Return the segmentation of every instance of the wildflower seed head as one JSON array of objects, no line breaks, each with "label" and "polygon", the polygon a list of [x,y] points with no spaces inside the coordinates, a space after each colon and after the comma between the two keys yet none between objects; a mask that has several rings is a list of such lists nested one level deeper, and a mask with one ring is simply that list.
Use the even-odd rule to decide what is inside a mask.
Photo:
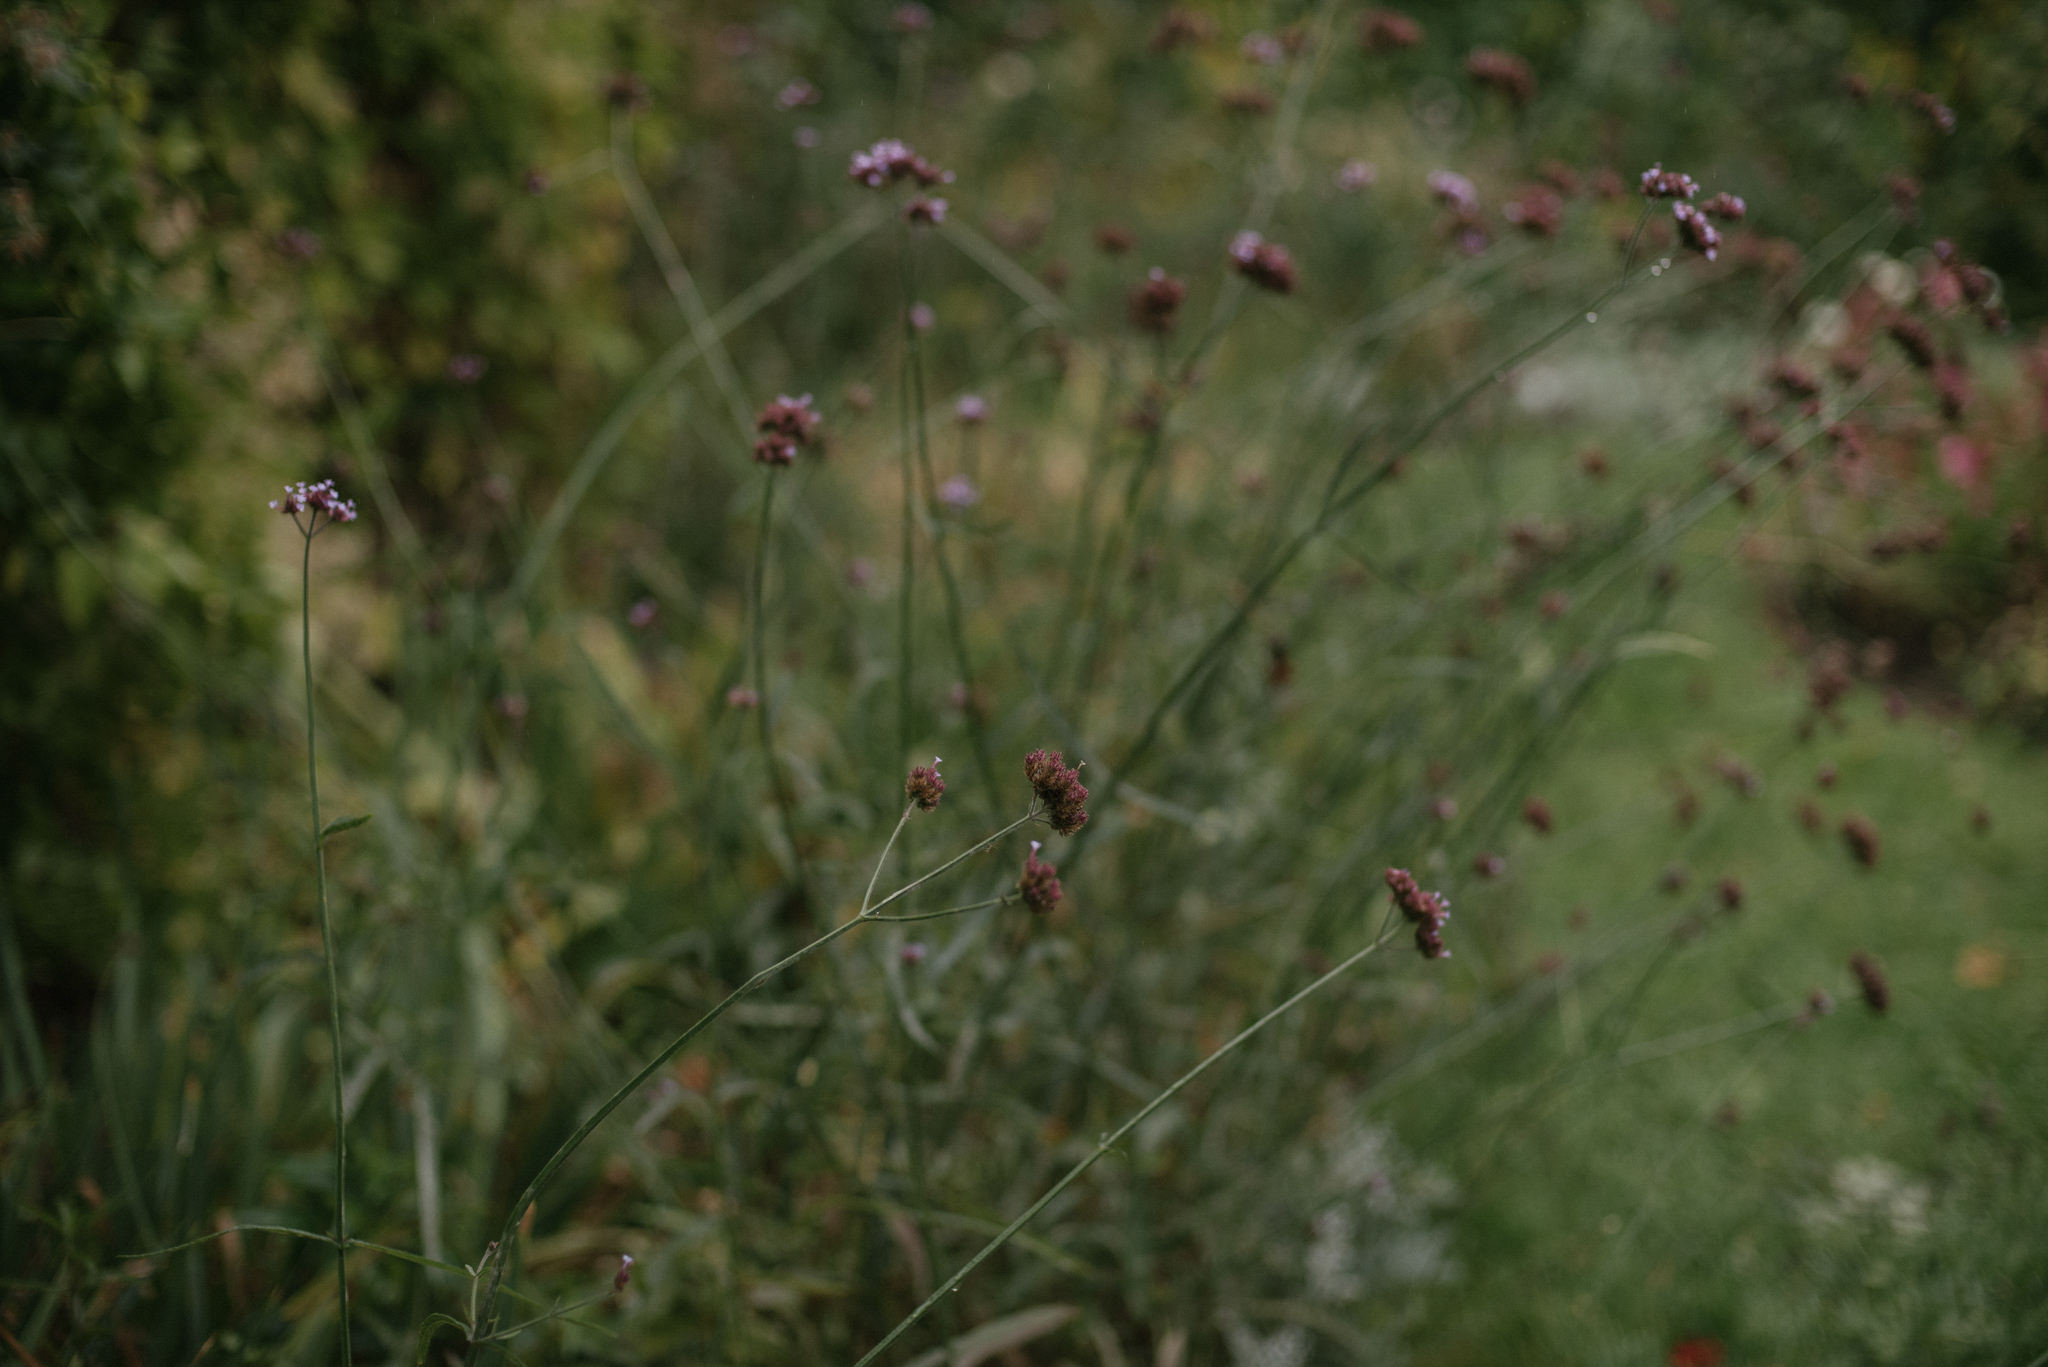
[{"label": "wildflower seed head", "polygon": [[1057,875],[1057,866],[1037,858],[1041,843],[1034,841],[1028,854],[1018,884],[1018,889],[1025,906],[1036,914],[1048,913],[1061,900],[1062,888]]},{"label": "wildflower seed head", "polygon": [[1721,235],[1704,213],[1683,201],[1673,204],[1673,215],[1679,227],[1680,235],[1686,246],[1698,252],[1709,261],[1715,260],[1722,242]]},{"label": "wildflower seed head", "polygon": [[1660,162],[1642,173],[1639,181],[1641,192],[1648,199],[1680,199],[1690,201],[1698,195],[1699,187],[1690,176],[1680,172],[1663,170]]},{"label": "wildflower seed head", "polygon": [[1159,266],[1150,270],[1144,283],[1134,289],[1130,296],[1130,315],[1133,326],[1140,330],[1163,335],[1169,333],[1176,323],[1178,312],[1186,297],[1187,289],[1185,281],[1169,275]]},{"label": "wildflower seed head", "polygon": [[936,757],[931,766],[915,766],[910,770],[906,783],[906,796],[920,810],[929,812],[938,808],[945,789],[945,784],[937,768],[942,761]]},{"label": "wildflower seed head", "polygon": [[1850,957],[1848,965],[1857,982],[1862,998],[1872,1011],[1882,1014],[1888,1010],[1890,995],[1888,979],[1882,967],[1875,958],[1866,952],[1858,951]]},{"label": "wildflower seed head", "polygon": [[923,188],[954,181],[953,172],[938,167],[917,154],[897,138],[879,140],[869,148],[851,155],[848,170],[849,178],[868,188],[880,189],[910,179]]},{"label": "wildflower seed head", "polygon": [[1536,79],[1530,64],[1519,55],[1496,48],[1477,48],[1467,55],[1465,66],[1466,74],[1478,84],[1496,90],[1517,107],[1526,105],[1536,94]]},{"label": "wildflower seed head", "polygon": [[1229,255],[1237,271],[1258,286],[1276,293],[1290,293],[1296,285],[1295,267],[1287,250],[1278,244],[1264,241],[1258,232],[1247,230],[1238,234],[1229,245]]}]

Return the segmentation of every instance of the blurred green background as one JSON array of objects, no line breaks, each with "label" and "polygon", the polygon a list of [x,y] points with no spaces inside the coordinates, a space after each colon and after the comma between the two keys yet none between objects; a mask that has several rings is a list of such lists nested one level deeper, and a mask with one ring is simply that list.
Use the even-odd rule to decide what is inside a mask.
[{"label": "blurred green background", "polygon": [[[1420,41],[1351,5],[310,3],[13,4],[0,17],[0,1354],[42,1363],[332,1362],[337,1310],[327,1249],[247,1232],[162,1258],[127,1257],[241,1223],[330,1227],[325,1000],[305,835],[295,532],[264,505],[286,481],[334,476],[364,514],[315,545],[312,628],[326,810],[374,819],[330,846],[345,1006],[352,1217],[362,1238],[473,1264],[520,1186],[580,1117],[698,1013],[859,905],[911,763],[946,754],[946,805],[910,826],[898,868],[924,870],[1023,811],[1022,753],[1061,746],[1099,794],[1088,833],[1056,846],[1063,906],[864,931],[773,983],[637,1096],[543,1196],[522,1239],[517,1283],[540,1307],[602,1291],[631,1252],[632,1288],[509,1345],[525,1362],[851,1362],[1102,1134],[1240,1027],[1373,933],[1390,864],[1451,895],[1450,961],[1389,954],[1280,1024],[1150,1121],[898,1347],[896,1362],[1127,1363],[2032,1363],[2048,1352],[2048,765],[2048,349],[2048,11],[2022,4],[1454,3],[1413,12]],[[360,1361],[450,1360],[466,1279],[362,1252],[351,1260]],[[753,412],[779,392],[815,394],[827,444],[781,479],[764,555],[773,774],[742,705],[765,475],[748,457]],[[911,674],[897,642],[906,260],[928,307]],[[889,135],[955,171],[946,223],[913,236],[844,170],[849,153]],[[1709,264],[1633,192],[1653,162],[1749,203]],[[1293,253],[1293,293],[1250,290],[1223,250],[1247,226]],[[1175,333],[1135,330],[1127,295],[1155,265],[1189,284]],[[931,906],[1002,892],[1024,856],[1021,835],[961,872]],[[1868,1011],[1844,962],[1860,950],[1886,966],[1890,1010]],[[1399,469],[1329,517],[1333,470]],[[1474,80],[1475,49],[1519,54],[1528,82]],[[1470,215],[1431,199],[1435,170],[1475,182]],[[1926,368],[1887,332],[1904,316],[1933,336]],[[1881,836],[1866,864],[1840,829],[1856,816]]]}]

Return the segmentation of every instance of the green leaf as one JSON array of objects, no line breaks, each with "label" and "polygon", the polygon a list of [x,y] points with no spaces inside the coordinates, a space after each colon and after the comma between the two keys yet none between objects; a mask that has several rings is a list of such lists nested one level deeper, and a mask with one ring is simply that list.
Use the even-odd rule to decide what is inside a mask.
[{"label": "green leaf", "polygon": [[330,837],[363,826],[373,818],[370,813],[335,819],[328,823],[321,831],[320,838],[323,842]]},{"label": "green leaf", "polygon": [[462,1335],[465,1345],[469,1340],[469,1328],[464,1322],[449,1315],[437,1312],[429,1315],[421,1325],[415,1367],[425,1364],[435,1336],[438,1330],[445,1327],[453,1327]]}]

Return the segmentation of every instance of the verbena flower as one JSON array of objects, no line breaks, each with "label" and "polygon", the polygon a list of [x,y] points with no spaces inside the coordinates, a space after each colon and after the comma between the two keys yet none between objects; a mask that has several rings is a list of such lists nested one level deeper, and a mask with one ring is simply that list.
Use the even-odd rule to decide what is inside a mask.
[{"label": "verbena flower", "polygon": [[919,156],[900,140],[889,138],[877,141],[867,149],[851,155],[848,170],[849,177],[866,188],[881,189],[909,178],[924,187],[953,182],[954,175]]},{"label": "verbena flower", "polygon": [[1296,284],[1295,268],[1287,250],[1278,244],[1267,242],[1257,232],[1246,230],[1238,234],[1230,243],[1229,254],[1238,272],[1262,288],[1278,293],[1290,293]]},{"label": "verbena flower", "polygon": [[1040,842],[1032,841],[1018,884],[1018,890],[1025,905],[1034,913],[1043,914],[1050,911],[1061,899],[1063,891],[1057,875],[1057,866],[1039,859]]},{"label": "verbena flower", "polygon": [[1745,201],[1740,197],[1727,192],[1720,192],[1700,205],[1701,211],[1711,216],[1727,222],[1741,221],[1745,218],[1747,209]]},{"label": "verbena flower", "polygon": [[903,211],[905,219],[916,226],[934,226],[944,222],[948,208],[948,202],[945,198],[917,195],[907,202]]},{"label": "verbena flower", "polygon": [[754,458],[761,463],[771,465],[787,465],[793,462],[799,449],[814,443],[820,418],[812,404],[812,396],[807,393],[795,399],[783,394],[762,409],[757,417],[757,429],[760,434],[754,446]]},{"label": "verbena flower", "polygon": [[1687,246],[1698,252],[1709,261],[1716,260],[1722,240],[1720,233],[1700,210],[1685,202],[1673,204],[1673,215],[1678,225],[1681,237]]},{"label": "verbena flower", "polygon": [[946,786],[936,767],[943,761],[936,757],[930,766],[915,766],[910,771],[905,784],[907,798],[923,811],[934,811],[940,804]]},{"label": "verbena flower", "polygon": [[1498,91],[1518,107],[1527,104],[1536,93],[1536,79],[1530,64],[1518,55],[1499,48],[1474,48],[1468,55],[1465,64],[1466,74],[1478,84]]},{"label": "verbena flower", "polygon": [[1881,854],[1881,839],[1875,826],[1866,816],[1852,815],[1842,822],[1841,831],[1845,843],[1854,859],[1866,868],[1876,866]]},{"label": "verbena flower", "polygon": [[1425,36],[1422,26],[1407,14],[1389,9],[1374,9],[1363,14],[1359,21],[1360,42],[1368,51],[1387,52],[1411,48],[1420,44]]},{"label": "verbena flower", "polygon": [[1130,295],[1130,315],[1133,326],[1142,331],[1164,334],[1172,330],[1177,320],[1178,312],[1186,297],[1187,287],[1185,281],[1169,275],[1161,267],[1152,267],[1144,283],[1133,289]]},{"label": "verbena flower", "polygon": [[332,479],[311,483],[287,484],[282,499],[270,500],[269,507],[297,521],[300,514],[308,514],[308,520],[301,526],[309,535],[321,525],[320,519],[323,515],[331,522],[349,523],[357,520],[358,514],[354,501],[340,498]]},{"label": "verbena flower", "polygon": [[1446,170],[1439,170],[1428,173],[1426,184],[1432,196],[1447,207],[1462,215],[1468,215],[1477,211],[1479,202],[1477,191],[1472,181],[1457,173]]},{"label": "verbena flower", "polygon": [[1646,198],[1691,200],[1697,196],[1700,189],[1690,176],[1680,172],[1663,170],[1659,162],[1641,174],[1640,183],[1641,192]]},{"label": "verbena flower", "polygon": [[1080,783],[1078,769],[1065,766],[1062,752],[1039,749],[1031,752],[1025,759],[1025,773],[1039,802],[1044,806],[1048,823],[1057,835],[1070,836],[1080,829],[1089,818],[1084,806],[1089,794],[1087,788]]},{"label": "verbena flower", "polygon": [[1425,958],[1435,959],[1451,956],[1442,940],[1442,927],[1450,918],[1450,905],[1440,892],[1422,890],[1408,869],[1387,868],[1384,877],[1397,908],[1415,927],[1415,940],[1418,950]]}]

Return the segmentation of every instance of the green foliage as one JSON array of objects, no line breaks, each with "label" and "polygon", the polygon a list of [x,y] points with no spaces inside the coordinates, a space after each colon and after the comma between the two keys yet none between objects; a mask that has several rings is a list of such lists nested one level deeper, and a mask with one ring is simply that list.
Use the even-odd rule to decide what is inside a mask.
[{"label": "green foliage", "polygon": [[[1814,320],[1944,235],[1990,267],[2021,324],[2039,311],[2038,21],[2006,8],[1462,5],[1428,13],[1418,49],[1367,55],[1343,7],[1214,8],[1209,40],[1162,53],[1149,9],[1085,4],[979,4],[903,32],[888,7],[315,3],[19,6],[0,21],[0,738],[0,1326],[45,1362],[314,1362],[334,1357],[332,1130],[295,665],[298,540],[263,504],[281,482],[335,476],[364,512],[313,547],[314,672],[328,834],[344,1011],[355,1343],[368,1361],[450,1360],[471,1328],[483,1260],[517,1194],[600,1101],[734,989],[856,912],[875,866],[892,889],[1024,812],[1023,753],[1062,747],[1096,794],[1084,833],[1048,843],[1066,892],[1058,909],[862,927],[748,995],[571,1156],[505,1254],[507,1346],[525,1361],[851,1361],[1160,1089],[1374,933],[1388,864],[1453,893],[1449,962],[1379,955],[1164,1104],[898,1346],[1060,1362],[1655,1361],[1686,1336],[1725,1341],[1732,1360],[2025,1361],[2048,1330],[2038,1237],[2041,1014],[2024,987],[2040,934],[2039,756],[1955,705],[2008,706],[2039,624],[2038,553],[2000,550],[2012,516],[2039,517],[2039,428],[2007,344],[1954,326],[1984,395],[1963,428],[1935,421],[1926,380],[1869,369],[1753,446],[1720,409],[1787,350],[1826,367]],[[1826,548],[1932,515],[1953,525],[1945,556],[1852,569],[1918,615],[1966,624],[1946,673],[1888,675],[1816,714],[1798,626],[1845,637]],[[1751,201],[1715,266],[1681,252],[1666,215],[1594,188],[1658,160]],[[842,172],[847,152],[893,134],[958,172],[945,225],[913,236]],[[1905,473],[1867,499],[1835,480],[1820,428],[1849,411],[1889,413]],[[776,392],[815,394],[827,437],[766,496],[751,415]],[[922,913],[1005,893],[1024,855],[1019,835],[903,904]],[[1576,178],[1556,239],[1516,235],[1499,210],[1556,161]],[[1294,254],[1296,293],[1252,292],[1223,251],[1250,224]],[[1996,446],[1991,505],[1940,479],[1932,442],[1962,429]],[[1191,286],[1172,338],[1133,331],[1127,294],[1156,263]],[[1475,44],[1525,53],[1538,93],[1523,109],[1461,74]],[[884,857],[906,767],[938,752],[949,788]],[[1899,986],[1889,1017],[1862,1015],[1841,961],[1874,948]],[[1842,770],[1818,837],[1795,825],[1790,797],[1824,757]],[[1424,188],[1437,168],[1471,175],[1486,207],[1463,225]],[[1859,871],[1832,827],[1853,810],[1878,822],[1885,858]],[[935,311],[910,401],[905,286]],[[1751,756],[1767,796],[1745,800],[1714,775],[1730,751]],[[1918,88],[1958,111],[1948,138],[1893,95]],[[1793,1025],[1813,983],[1843,998],[1839,1016]],[[910,585],[898,560],[903,479],[916,508]],[[1751,892],[1731,916],[1706,891],[1725,870]],[[1547,840],[1517,818],[1537,791],[1557,812]],[[1892,174],[1923,182],[1917,218],[1893,209]]]}]

